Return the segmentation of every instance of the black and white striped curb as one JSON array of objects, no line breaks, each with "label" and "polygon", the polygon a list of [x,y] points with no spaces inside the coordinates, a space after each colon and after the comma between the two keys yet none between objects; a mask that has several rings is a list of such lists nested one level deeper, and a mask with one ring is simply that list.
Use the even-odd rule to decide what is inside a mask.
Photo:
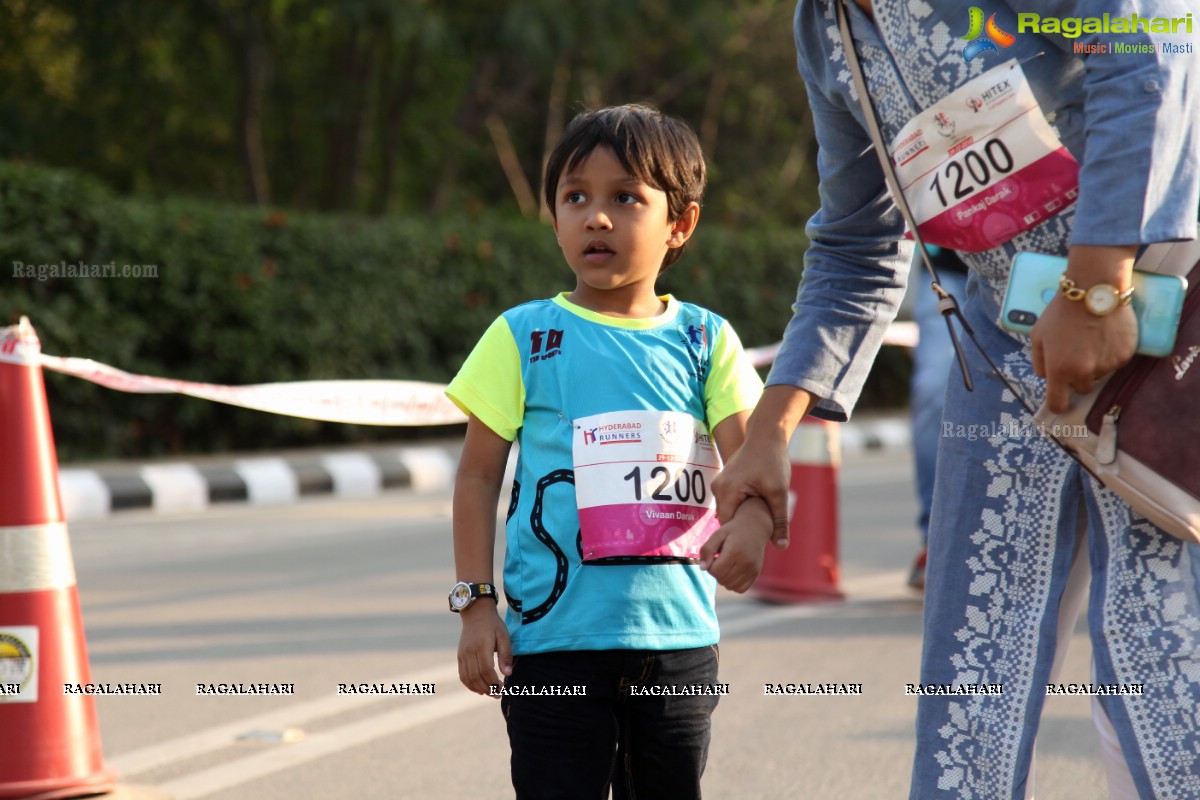
[{"label": "black and white striped curb", "polygon": [[327,495],[349,498],[370,497],[388,489],[405,488],[426,492],[450,490],[459,453],[456,445],[406,447],[390,450],[333,452],[314,455],[291,455],[145,464],[122,464],[89,468],[62,468],[59,472],[60,492],[67,521],[104,517],[121,510],[144,509],[170,513],[200,511],[219,504],[237,502],[264,505],[293,503],[305,497]]},{"label": "black and white striped curb", "polygon": [[[293,503],[307,497],[326,495],[348,498],[370,497],[386,490],[404,488],[425,492],[450,491],[462,441],[441,444],[317,454],[235,458],[147,464],[123,464],[91,468],[61,468],[58,476],[66,520],[100,518],[123,510],[150,509],[160,512],[192,512],[227,503],[241,502],[258,505]],[[895,416],[852,421],[837,426],[841,452],[852,453],[910,446],[911,434],[907,417]]]}]

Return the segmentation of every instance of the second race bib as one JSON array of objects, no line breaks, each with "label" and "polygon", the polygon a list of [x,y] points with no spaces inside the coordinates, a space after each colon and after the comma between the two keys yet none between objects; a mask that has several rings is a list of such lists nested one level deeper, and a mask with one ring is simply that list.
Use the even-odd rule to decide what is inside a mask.
[{"label": "second race bib", "polygon": [[908,122],[889,147],[904,194],[912,209],[919,232],[926,243],[966,252],[979,252],[994,248],[1071,205],[1077,197],[1079,167],[1043,114],[1017,61],[1011,60],[977,77]]}]

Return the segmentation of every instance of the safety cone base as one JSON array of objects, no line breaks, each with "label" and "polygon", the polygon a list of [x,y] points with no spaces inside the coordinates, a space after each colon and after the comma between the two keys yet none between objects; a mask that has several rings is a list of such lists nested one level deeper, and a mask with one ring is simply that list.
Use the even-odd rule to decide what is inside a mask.
[{"label": "safety cone base", "polygon": [[4,730],[4,743],[0,747],[0,799],[55,800],[102,794],[116,786],[116,774],[104,764],[93,697],[65,693],[63,685],[91,683],[90,673],[70,545],[58,490],[58,467],[41,369],[40,344],[27,318],[19,325],[0,329],[0,443],[0,566],[0,684],[0,730]]}]

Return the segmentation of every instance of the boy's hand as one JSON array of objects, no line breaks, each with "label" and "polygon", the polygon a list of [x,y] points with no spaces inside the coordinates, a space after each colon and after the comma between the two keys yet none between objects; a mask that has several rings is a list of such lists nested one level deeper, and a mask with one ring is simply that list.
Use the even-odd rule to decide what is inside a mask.
[{"label": "boy's hand", "polygon": [[762,498],[748,498],[738,510],[734,519],[720,527],[710,538],[701,550],[701,567],[709,571],[720,585],[734,592],[743,593],[751,587],[761,572],[766,544],[771,539],[773,527],[770,512]]},{"label": "boy's hand", "polygon": [[508,631],[492,600],[479,600],[460,614],[463,623],[458,650],[458,660],[460,680],[466,688],[481,695],[499,697],[490,693],[490,686],[503,686],[503,679],[495,670],[495,659],[499,661],[500,672],[506,677],[512,674],[512,651]]},{"label": "boy's hand", "polygon": [[768,507],[768,516],[773,510],[777,515],[772,522],[772,538],[776,547],[782,550],[788,546],[789,525],[788,513],[788,492],[791,470],[787,449],[788,439],[784,437],[751,447],[743,447],[729,459],[712,484],[713,493],[716,500],[718,519],[727,524],[732,520],[746,501],[752,498],[762,498]]}]

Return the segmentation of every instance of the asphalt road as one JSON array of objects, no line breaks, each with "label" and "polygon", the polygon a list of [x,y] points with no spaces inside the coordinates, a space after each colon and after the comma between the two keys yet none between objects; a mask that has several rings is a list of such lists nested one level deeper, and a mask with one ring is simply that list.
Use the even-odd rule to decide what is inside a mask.
[{"label": "asphalt road", "polygon": [[[101,683],[161,683],[162,695],[97,697],[104,753],[134,795],[219,800],[283,800],[509,798],[506,737],[496,702],[466,692],[457,682],[454,653],[459,623],[446,609],[445,595],[452,580],[448,495],[400,491],[365,501],[321,500],[280,507],[225,506],[196,515],[161,516],[139,511],[70,526],[94,681]],[[707,798],[848,800],[907,797],[916,698],[904,695],[904,684],[917,681],[921,600],[902,586],[916,546],[909,454],[894,449],[847,459],[840,476],[842,602],[770,606],[750,596],[721,594],[721,680],[731,687],[717,709],[705,788]],[[1086,698],[1050,698],[1039,741],[1038,800],[1086,800],[1105,796]],[[764,695],[764,683],[862,683],[861,696],[798,697]],[[201,695],[197,684],[294,684],[291,695]],[[433,693],[387,696],[338,693],[338,684],[400,683]],[[1088,680],[1086,635],[1077,631],[1062,680]]]}]

